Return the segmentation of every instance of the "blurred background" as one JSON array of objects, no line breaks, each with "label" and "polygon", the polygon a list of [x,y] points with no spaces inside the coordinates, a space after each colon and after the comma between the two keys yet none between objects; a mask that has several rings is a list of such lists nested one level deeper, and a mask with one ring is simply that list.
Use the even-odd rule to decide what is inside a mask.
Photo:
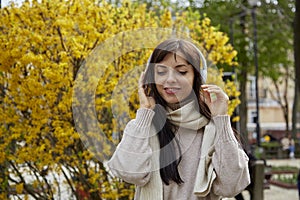
[{"label": "blurred background", "polygon": [[[190,38],[202,47],[208,61],[213,66],[210,70],[208,81],[222,86],[231,98],[230,112],[233,127],[239,131],[245,151],[252,157],[251,166],[254,172],[252,193],[251,197],[247,189],[243,194],[245,199],[268,199],[283,198],[280,194],[291,195],[289,199],[298,199],[298,179],[300,151],[300,27],[299,0],[202,0],[190,1],[186,0],[138,1],[65,0],[15,1],[0,0],[1,4],[0,17],[0,44],[1,48],[0,63],[0,102],[1,106],[0,129],[0,199],[133,199],[134,187],[113,177],[106,168],[105,163],[122,137],[122,132],[129,119],[134,117],[138,104],[135,88],[138,76],[142,69],[135,67],[145,65],[152,48],[127,48],[137,44],[147,46],[149,42],[156,43],[173,34]],[[162,33],[151,32],[141,38],[135,33],[130,40],[120,39],[118,34],[150,27],[167,29],[165,37]],[[75,95],[79,79],[81,94],[93,94],[92,98],[85,98],[85,106]],[[114,36],[116,42],[103,51],[98,47]],[[88,65],[90,71],[79,71]],[[90,124],[95,119],[99,124]],[[88,90],[95,85],[93,92]],[[122,90],[126,86],[126,93]],[[114,56],[120,52],[120,56]]]}]

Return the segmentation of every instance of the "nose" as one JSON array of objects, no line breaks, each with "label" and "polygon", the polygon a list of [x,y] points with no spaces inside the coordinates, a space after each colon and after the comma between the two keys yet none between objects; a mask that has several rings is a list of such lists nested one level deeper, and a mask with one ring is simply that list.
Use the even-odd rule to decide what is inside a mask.
[{"label": "nose", "polygon": [[176,82],[177,78],[176,80],[176,72],[174,70],[170,70],[167,77],[166,82],[168,83],[172,83]]}]

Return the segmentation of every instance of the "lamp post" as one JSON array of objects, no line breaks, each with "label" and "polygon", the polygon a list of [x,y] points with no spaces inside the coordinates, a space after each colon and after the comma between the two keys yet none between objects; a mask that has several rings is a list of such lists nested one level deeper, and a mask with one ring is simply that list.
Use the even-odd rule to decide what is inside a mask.
[{"label": "lamp post", "polygon": [[259,75],[258,74],[258,66],[257,47],[257,26],[256,21],[257,23],[256,14],[256,9],[258,1],[259,0],[248,0],[249,5],[253,8],[251,8],[251,13],[253,24],[253,46],[254,56],[255,74],[255,87],[256,105],[256,136],[257,146],[260,146],[260,124],[259,105],[259,96],[258,79]]}]

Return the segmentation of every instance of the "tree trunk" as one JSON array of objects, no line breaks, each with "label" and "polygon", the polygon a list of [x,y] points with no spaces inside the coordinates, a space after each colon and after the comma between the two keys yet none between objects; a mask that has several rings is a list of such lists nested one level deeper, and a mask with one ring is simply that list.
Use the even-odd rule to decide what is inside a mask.
[{"label": "tree trunk", "polygon": [[295,9],[296,7],[294,22],[294,49],[295,69],[295,91],[293,109],[293,114],[292,118],[293,124],[293,137],[296,138],[297,131],[297,125],[300,121],[299,117],[300,109],[300,104],[299,100],[300,92],[300,1],[296,0],[295,3]]},{"label": "tree trunk", "polygon": [[[247,103],[248,105],[247,96],[247,87],[248,65],[246,60],[242,60],[240,61],[241,69],[240,73],[239,82],[240,82],[239,89],[241,93],[240,97],[241,105],[240,103],[239,107],[240,123],[240,130],[243,142],[247,151],[249,151],[250,150],[248,138],[247,121],[248,114],[247,109]],[[246,31],[246,24],[245,26],[246,20],[246,16],[244,15],[240,17],[240,27],[243,34],[247,34]],[[247,55],[246,54],[245,48],[241,48],[240,53],[239,51],[240,55]],[[244,45],[242,43],[241,46],[245,46],[246,46],[246,42],[244,40]],[[245,0],[243,3],[246,4]]]},{"label": "tree trunk", "polygon": [[[248,145],[248,140],[247,121],[247,102],[247,92],[246,94],[247,75],[248,73],[246,67],[244,67],[241,69],[240,80],[240,93],[241,91],[240,99],[241,103],[239,106],[240,124],[240,131],[242,135],[242,140],[243,138],[244,143]],[[249,147],[245,147],[248,149],[246,150],[251,150],[247,148]],[[244,66],[242,62],[241,64]]]},{"label": "tree trunk", "polygon": [[300,76],[300,1],[296,1],[295,4],[296,4],[296,8],[294,24],[294,47],[295,51],[294,56],[295,54],[295,60],[296,76],[298,92],[300,91],[300,80],[299,82]]}]

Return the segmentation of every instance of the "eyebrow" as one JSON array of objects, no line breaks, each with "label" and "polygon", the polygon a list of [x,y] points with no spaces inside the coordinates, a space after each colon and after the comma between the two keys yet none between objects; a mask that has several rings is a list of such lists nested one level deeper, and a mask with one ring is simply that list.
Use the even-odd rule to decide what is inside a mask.
[{"label": "eyebrow", "polygon": [[[179,64],[174,67],[176,68],[186,67],[189,65],[185,64]],[[169,67],[163,64],[158,64],[156,66],[158,67],[167,68]]]}]

